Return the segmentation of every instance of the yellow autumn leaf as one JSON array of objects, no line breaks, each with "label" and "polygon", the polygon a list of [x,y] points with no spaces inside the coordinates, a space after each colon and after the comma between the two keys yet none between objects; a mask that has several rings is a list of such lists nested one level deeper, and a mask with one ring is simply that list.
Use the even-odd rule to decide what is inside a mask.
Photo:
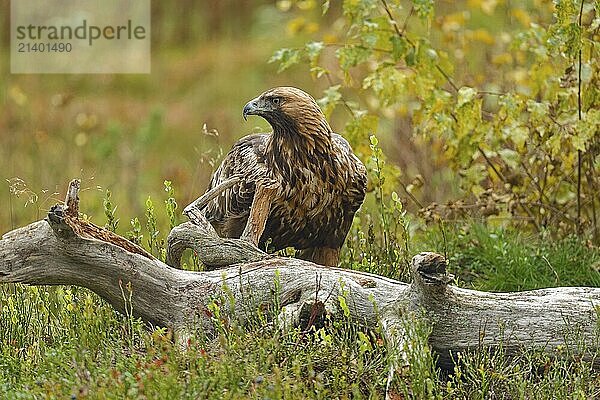
[{"label": "yellow autumn leaf", "polygon": [[513,60],[512,54],[508,53],[502,53],[500,54],[494,55],[491,60],[493,64],[500,65],[508,64],[512,64]]},{"label": "yellow autumn leaf", "polygon": [[289,11],[290,10],[292,5],[292,1],[290,0],[280,0],[276,2],[276,6],[280,11],[285,12]]},{"label": "yellow autumn leaf", "polygon": [[19,106],[21,106],[25,105],[28,99],[26,95],[21,89],[20,87],[15,85],[10,88],[9,93],[10,98]]},{"label": "yellow autumn leaf", "polygon": [[441,27],[444,32],[457,31],[461,29],[465,25],[465,21],[469,19],[469,14],[466,12],[458,12],[456,13],[450,14],[444,17],[442,21]]},{"label": "yellow autumn leaf", "polygon": [[494,38],[487,30],[483,29],[478,29],[473,31],[472,32],[472,36],[473,40],[481,42],[488,45],[492,45],[496,42]]},{"label": "yellow autumn leaf", "polygon": [[319,26],[317,23],[313,22],[312,22],[305,25],[304,32],[310,34],[317,32],[319,30]]},{"label": "yellow autumn leaf", "polygon": [[286,26],[288,34],[293,35],[294,35],[300,32],[304,27],[306,23],[306,21],[304,17],[298,17],[289,21]]},{"label": "yellow autumn leaf", "polygon": [[327,33],[323,35],[322,41],[326,44],[330,44],[337,43],[339,39],[337,35],[333,33]]},{"label": "yellow autumn leaf", "polygon": [[458,108],[472,101],[473,101],[477,94],[477,92],[475,89],[468,87],[461,87],[458,92],[457,107]]},{"label": "yellow autumn leaf", "polygon": [[481,3],[481,8],[483,12],[489,15],[493,14],[498,4],[498,0],[483,0]]},{"label": "yellow autumn leaf", "polygon": [[307,11],[315,8],[316,4],[317,3],[313,0],[301,0],[297,2],[296,5],[300,10]]},{"label": "yellow autumn leaf", "polygon": [[531,18],[529,14],[524,10],[520,8],[516,8],[512,9],[511,14],[515,19],[525,27],[529,27],[531,23]]},{"label": "yellow autumn leaf", "polygon": [[529,137],[529,131],[526,127],[520,126],[511,127],[505,128],[508,132],[508,136],[516,146],[518,151],[523,151],[526,142]]}]

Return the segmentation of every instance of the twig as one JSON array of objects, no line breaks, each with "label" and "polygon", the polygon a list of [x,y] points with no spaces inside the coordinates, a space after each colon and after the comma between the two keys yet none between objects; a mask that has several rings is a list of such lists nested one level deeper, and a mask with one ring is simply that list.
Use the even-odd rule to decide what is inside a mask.
[{"label": "twig", "polygon": [[[577,172],[577,232],[580,236],[581,232],[581,181],[582,159],[582,151],[578,149]],[[582,95],[581,97],[582,85],[581,73],[582,67],[582,49],[580,43],[580,47],[578,57],[578,118],[581,122],[582,118]],[[578,23],[580,30],[582,26],[582,20],[583,8],[585,0],[581,0],[581,4],[580,9]]]},{"label": "twig", "polygon": [[65,198],[65,214],[76,218],[78,217],[79,209],[79,199],[78,195],[80,188],[82,182],[78,179],[74,179],[70,181],[68,189]]},{"label": "twig", "polygon": [[[342,95],[341,101],[347,110],[350,114],[352,118],[356,118],[355,112],[354,111],[346,101]],[[327,71],[325,74],[327,80],[330,86],[334,86],[334,83],[331,77],[331,74]]]},{"label": "twig", "polygon": [[502,182],[506,182],[506,179],[503,174],[500,171],[499,172],[495,166],[487,156],[483,150],[479,145],[478,148],[479,151],[482,155],[486,162],[495,173],[502,181]]},{"label": "twig", "polygon": [[318,273],[315,273],[315,295],[314,302],[312,305],[311,310],[306,328],[303,333],[308,333],[311,326],[315,324],[317,318],[321,312],[324,312],[324,309],[322,310],[319,309],[319,305],[325,305],[319,301],[319,294],[321,287],[321,283],[322,275]]},{"label": "twig", "polygon": [[[526,205],[522,203],[518,197],[516,199],[517,203],[528,215],[530,217],[533,224],[537,231],[541,231],[539,225],[537,222],[535,217],[530,209]],[[487,156],[483,150],[478,145],[478,149],[484,158],[486,162],[503,182],[506,183],[506,179],[496,168],[491,161]]]},{"label": "twig", "polygon": [[[596,185],[596,180],[594,177],[595,172],[593,167],[594,155],[591,151],[588,158],[589,168],[587,172],[587,179],[589,184],[592,188],[592,193],[598,193],[598,189]],[[593,194],[591,197],[592,214],[593,230],[593,235],[594,239],[598,242],[600,238],[599,237],[600,231],[599,233],[598,225],[596,207],[596,202],[595,197]]]},{"label": "twig", "polygon": [[[352,44],[351,46],[358,49],[365,50],[369,50],[387,54],[391,54],[392,52],[391,50],[378,47],[371,47],[358,44]],[[325,43],[323,44],[325,47],[342,48],[348,46],[347,44],[343,43]],[[301,47],[296,47],[291,49],[301,50],[304,49]]]},{"label": "twig", "polygon": [[502,96],[506,95],[506,93],[490,91],[486,91],[478,90],[477,93],[479,95],[498,96]]},{"label": "twig", "polygon": [[[383,4],[385,10],[395,31],[399,37],[404,37],[404,36],[403,32],[401,32],[395,19],[393,16],[389,7],[386,0],[381,0]],[[412,44],[410,41],[408,42]]]},{"label": "twig", "polygon": [[543,200],[545,199],[549,202],[551,201],[550,200],[546,194],[545,194],[543,189],[540,185],[539,183],[533,176],[523,161],[520,161],[520,164],[523,169],[534,185],[538,190],[540,202],[541,203],[543,204]]},{"label": "twig", "polygon": [[[410,39],[405,36],[403,31],[406,27],[405,25],[401,31],[390,9],[386,0],[381,0],[385,11],[390,19],[390,22],[394,29],[396,33],[399,37],[405,39],[414,49],[416,46]],[[448,74],[441,68],[439,64],[436,64],[435,66],[437,70],[441,73],[452,88],[458,93],[458,88],[456,84],[452,80]]]},{"label": "twig", "polygon": [[546,257],[547,256],[542,255],[542,259],[546,262],[548,266],[551,270],[553,273],[555,277],[555,283],[558,284],[560,279],[560,278],[557,272]]},{"label": "twig", "polygon": [[[552,212],[558,217],[562,218],[566,222],[575,226],[576,226],[577,221],[569,217],[567,213],[563,210],[547,203],[539,202],[529,202],[530,205],[539,207],[547,209]],[[556,219],[556,217],[549,219],[548,225],[551,225]]]},{"label": "twig", "polygon": [[435,66],[437,70],[441,73],[453,89],[457,92],[459,91],[459,89],[446,72],[437,64]]},{"label": "twig", "polygon": [[405,192],[410,198],[419,208],[423,208],[423,204],[409,191],[406,184],[400,179],[398,179],[398,181],[402,187]]},{"label": "twig", "polygon": [[414,12],[414,6],[411,6],[411,8],[408,15],[407,16],[405,20],[402,28],[401,33],[402,34],[404,35],[405,30],[406,31],[409,19],[411,18]]}]

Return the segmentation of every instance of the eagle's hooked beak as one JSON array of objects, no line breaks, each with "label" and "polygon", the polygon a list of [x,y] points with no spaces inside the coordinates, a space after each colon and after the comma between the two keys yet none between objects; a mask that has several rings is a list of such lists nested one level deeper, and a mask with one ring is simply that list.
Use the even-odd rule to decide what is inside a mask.
[{"label": "eagle's hooked beak", "polygon": [[247,103],[244,107],[243,110],[243,117],[246,122],[247,120],[247,116],[250,115],[258,115],[258,112],[262,111],[258,104],[260,99],[256,98]]}]

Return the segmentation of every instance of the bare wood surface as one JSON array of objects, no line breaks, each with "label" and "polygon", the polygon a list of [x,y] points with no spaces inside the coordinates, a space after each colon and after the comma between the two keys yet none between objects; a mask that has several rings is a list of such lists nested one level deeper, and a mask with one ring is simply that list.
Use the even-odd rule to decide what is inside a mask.
[{"label": "bare wood surface", "polygon": [[[410,285],[383,277],[361,272],[321,266],[302,260],[268,256],[245,241],[236,239],[220,239],[207,221],[199,220],[199,224],[187,223],[172,232],[171,261],[177,266],[181,248],[192,247],[203,262],[221,264],[222,269],[204,272],[191,272],[173,268],[158,260],[135,252],[111,235],[100,236],[84,235],[72,227],[86,231],[88,227],[66,215],[60,206],[52,209],[47,219],[7,233],[0,239],[0,283],[22,283],[36,285],[70,284],[89,288],[105,299],[117,310],[125,310],[123,291],[130,284],[132,307],[135,315],[150,323],[188,332],[198,328],[209,331],[213,328],[205,310],[213,299],[232,294],[235,300],[232,306],[223,303],[223,312],[243,322],[254,311],[274,302],[276,292],[284,310],[279,317],[288,324],[302,324],[307,309],[318,308],[335,316],[341,313],[337,296],[346,295],[351,319],[372,328],[382,324],[389,344],[401,355],[409,337],[404,324],[412,318],[426,318],[434,327],[428,340],[442,368],[452,367],[452,355],[484,346],[493,348],[502,345],[506,354],[518,354],[525,347],[537,347],[553,354],[558,345],[568,349],[569,355],[589,358],[598,350],[597,331],[598,324],[597,307],[600,303],[600,288],[558,288],[515,293],[487,293],[450,286],[443,258],[432,253],[422,253],[413,259],[414,282]],[[579,340],[588,343],[586,349],[574,346]]]},{"label": "bare wood surface", "polygon": [[81,184],[81,181],[78,179],[73,179],[69,184],[66,195],[64,204],[66,208],[65,207],[65,212],[68,216],[77,218],[79,213],[79,198],[78,196]]},{"label": "bare wood surface", "polygon": [[71,234],[84,238],[93,238],[112,243],[130,252],[141,255],[150,259],[154,259],[154,257],[140,246],[114,233],[85,220],[79,218],[79,199],[78,195],[80,187],[80,181],[76,179],[70,182],[68,188],[64,204],[58,204],[52,207],[48,215],[47,219],[55,228],[55,232],[60,235],[72,236]]},{"label": "bare wood surface", "polygon": [[187,222],[173,228],[168,237],[168,244],[166,262],[169,266],[179,268],[182,255],[187,248],[192,249],[207,268],[212,269],[240,263],[248,263],[267,259],[273,257],[258,248],[250,242],[245,240],[219,237],[214,229],[202,214],[198,214],[193,217],[193,221]]}]

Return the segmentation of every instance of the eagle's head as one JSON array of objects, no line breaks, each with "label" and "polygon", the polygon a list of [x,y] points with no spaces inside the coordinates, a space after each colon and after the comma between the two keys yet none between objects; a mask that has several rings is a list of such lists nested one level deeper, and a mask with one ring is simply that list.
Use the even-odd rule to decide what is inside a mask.
[{"label": "eagle's head", "polygon": [[248,115],[255,115],[260,116],[266,120],[273,128],[275,132],[285,134],[315,135],[330,135],[331,129],[328,124],[324,115],[313,97],[298,88],[292,87],[277,87],[272,89],[268,90],[246,104],[243,110],[243,116],[245,120]]}]

